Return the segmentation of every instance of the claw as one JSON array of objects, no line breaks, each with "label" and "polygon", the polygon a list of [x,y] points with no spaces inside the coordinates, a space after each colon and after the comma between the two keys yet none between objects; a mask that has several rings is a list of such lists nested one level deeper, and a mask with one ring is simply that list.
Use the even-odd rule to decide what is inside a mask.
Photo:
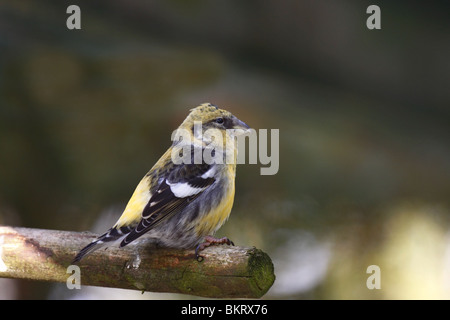
[{"label": "claw", "polygon": [[200,255],[199,256],[199,251],[203,250],[204,248],[203,244],[200,244],[196,247],[195,252],[196,259],[198,262],[202,262],[204,259],[204,257]]},{"label": "claw", "polygon": [[234,245],[233,241],[232,241],[226,237],[220,238],[220,239],[212,237],[213,236],[206,236],[204,240],[206,241],[202,243],[201,243],[196,247],[195,252],[196,260],[201,263],[204,259],[204,257],[200,255],[199,256],[199,252],[203,250],[207,247],[213,244],[225,244],[234,246]]}]

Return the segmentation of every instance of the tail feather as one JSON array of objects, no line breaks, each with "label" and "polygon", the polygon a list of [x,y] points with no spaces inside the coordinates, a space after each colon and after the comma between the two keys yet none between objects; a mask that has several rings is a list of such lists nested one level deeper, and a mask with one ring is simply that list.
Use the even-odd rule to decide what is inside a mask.
[{"label": "tail feather", "polygon": [[75,257],[72,262],[74,264],[78,263],[82,258],[91,253],[107,245],[111,242],[113,242],[127,235],[131,230],[131,228],[125,227],[117,228],[113,227],[105,233],[79,251],[79,252]]},{"label": "tail feather", "polygon": [[103,243],[101,240],[95,240],[88,245],[83,248],[79,252],[75,257],[72,262],[72,264],[76,264],[77,263],[85,256],[100,248]]}]

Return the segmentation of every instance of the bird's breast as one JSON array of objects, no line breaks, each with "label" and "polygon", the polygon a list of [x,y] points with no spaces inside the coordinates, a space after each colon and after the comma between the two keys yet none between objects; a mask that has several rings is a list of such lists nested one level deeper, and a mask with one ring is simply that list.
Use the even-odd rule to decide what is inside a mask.
[{"label": "bird's breast", "polygon": [[201,206],[206,209],[204,213],[200,215],[198,221],[195,222],[196,226],[196,232],[198,236],[213,235],[222,225],[228,218],[231,212],[234,200],[235,190],[234,172],[231,174],[226,174],[224,178],[217,182],[218,184],[205,199],[197,199],[200,201],[204,201],[208,203],[202,203]]}]

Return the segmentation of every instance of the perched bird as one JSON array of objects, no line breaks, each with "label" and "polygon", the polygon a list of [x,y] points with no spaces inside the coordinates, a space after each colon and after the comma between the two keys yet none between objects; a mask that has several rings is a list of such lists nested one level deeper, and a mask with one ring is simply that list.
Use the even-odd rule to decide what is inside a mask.
[{"label": "perched bird", "polygon": [[[201,258],[199,252],[211,244],[234,244],[227,238],[215,239],[213,235],[229,217],[234,202],[236,166],[237,144],[235,136],[249,129],[249,126],[227,111],[209,103],[205,103],[193,109],[175,132],[181,139],[173,139],[172,145],[143,178],[136,188],[125,209],[115,225],[81,250],[76,256],[73,262],[78,262],[86,255],[104,246],[119,242],[122,248],[145,234],[154,239],[162,246],[188,249],[196,247],[195,252],[197,259]],[[179,162],[181,153],[185,161]]]}]

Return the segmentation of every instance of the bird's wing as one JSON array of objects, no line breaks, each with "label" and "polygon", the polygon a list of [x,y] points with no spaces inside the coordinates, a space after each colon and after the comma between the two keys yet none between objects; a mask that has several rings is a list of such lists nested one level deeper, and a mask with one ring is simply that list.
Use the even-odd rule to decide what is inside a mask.
[{"label": "bird's wing", "polygon": [[216,169],[215,165],[201,164],[184,164],[182,165],[174,165],[161,181],[143,210],[141,219],[139,223],[122,241],[120,245],[122,247],[128,244],[141,236],[154,227],[167,220],[175,214],[185,208],[192,201],[199,196],[213,184],[215,180],[214,175]]}]

